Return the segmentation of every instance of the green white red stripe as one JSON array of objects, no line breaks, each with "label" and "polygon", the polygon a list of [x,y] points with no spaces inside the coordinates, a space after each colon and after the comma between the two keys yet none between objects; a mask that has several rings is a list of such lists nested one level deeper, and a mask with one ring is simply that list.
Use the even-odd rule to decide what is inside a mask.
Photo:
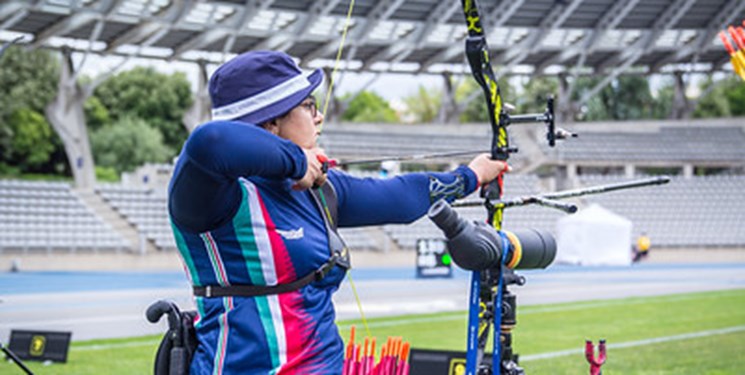
[{"label": "green white red stripe", "polygon": [[213,375],[223,375],[225,355],[227,349],[229,326],[229,321],[228,314],[234,308],[233,297],[223,297],[224,312],[220,314],[219,321],[220,328],[214,361],[213,370]]},{"label": "green white red stripe", "polygon": [[[236,223],[235,228],[249,227],[253,235],[255,248],[242,247],[251,280],[255,285],[276,285],[278,282],[274,259],[274,252],[286,251],[282,243],[277,244],[270,240],[269,229],[274,230],[273,225],[267,222],[268,215],[264,206],[254,185],[246,180],[241,180],[246,196],[239,212],[235,216],[237,220],[250,217],[251,223]],[[282,309],[277,294],[255,298],[263,326],[266,333],[273,364],[276,368],[287,362],[287,337],[282,316]],[[247,214],[243,214],[242,209],[248,210]],[[238,240],[242,245],[247,241]],[[251,224],[246,226],[240,226],[240,224]],[[276,245],[281,245],[281,248],[276,248]]]},{"label": "green white red stripe", "polygon": [[229,283],[228,277],[216,243],[210,232],[201,233],[200,236],[204,242],[207,252],[209,256],[212,267],[215,273],[216,279],[219,285],[225,286],[230,284]]}]

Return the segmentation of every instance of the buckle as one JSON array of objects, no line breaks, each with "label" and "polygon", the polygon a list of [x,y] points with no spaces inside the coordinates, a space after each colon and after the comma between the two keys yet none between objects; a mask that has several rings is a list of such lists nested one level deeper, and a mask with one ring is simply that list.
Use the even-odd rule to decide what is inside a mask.
[{"label": "buckle", "polygon": [[334,260],[335,264],[341,267],[346,270],[351,269],[351,263],[349,251],[346,245],[343,250],[334,252]]},{"label": "buckle", "polygon": [[333,267],[335,263],[335,261],[329,261],[321,266],[320,268],[315,271],[314,272],[314,279],[315,281],[319,281],[323,279],[330,271]]},{"label": "buckle", "polygon": [[323,266],[315,271],[314,272],[314,281],[320,281],[325,277],[326,273]]},{"label": "buckle", "polygon": [[206,287],[205,285],[205,297],[209,298],[212,297],[212,287],[211,285],[207,285]]}]

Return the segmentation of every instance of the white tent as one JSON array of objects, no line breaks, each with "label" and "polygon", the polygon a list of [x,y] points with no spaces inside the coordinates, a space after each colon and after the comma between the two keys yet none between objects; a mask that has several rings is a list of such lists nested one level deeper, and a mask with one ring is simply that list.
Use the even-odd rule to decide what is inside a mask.
[{"label": "white tent", "polygon": [[612,212],[598,205],[592,205],[576,214],[564,217],[557,222],[557,253],[556,262],[583,265],[631,265],[631,239],[632,225],[631,221]]}]

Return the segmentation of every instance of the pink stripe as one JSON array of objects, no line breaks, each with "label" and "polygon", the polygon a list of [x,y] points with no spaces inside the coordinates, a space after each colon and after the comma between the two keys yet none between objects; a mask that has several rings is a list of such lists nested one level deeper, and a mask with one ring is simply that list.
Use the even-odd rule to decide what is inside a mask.
[{"label": "pink stripe", "polygon": [[210,249],[213,254],[213,258],[215,259],[222,281],[223,285],[228,285],[228,278],[222,262],[221,258],[218,253],[216,244],[210,232],[206,232],[205,234],[208,240],[210,245]]},{"label": "pink stripe", "polygon": [[[319,349],[318,344],[313,338],[315,323],[305,311],[303,299],[299,291],[295,291],[278,295],[280,308],[282,312],[282,319],[285,332],[287,362],[282,365],[277,375],[318,373],[316,359]],[[276,231],[276,227],[272,220],[260,195],[256,194],[261,208],[272,250],[278,282],[283,284],[297,280],[296,273],[287,249],[282,238]]]},{"label": "pink stripe", "polygon": [[315,359],[319,350],[318,343],[313,338],[315,324],[303,308],[304,303],[300,293],[296,291],[278,295],[282,312],[284,328],[287,333],[286,337],[287,351],[287,361],[281,368],[277,375],[301,374],[318,373],[317,365]]},{"label": "pink stripe", "polygon": [[268,237],[270,241],[276,274],[278,283],[288,283],[296,280],[296,273],[287,249],[281,237],[276,231],[276,227],[271,218],[262,199],[260,194],[257,194],[257,199],[262,211],[262,215],[264,219]]}]

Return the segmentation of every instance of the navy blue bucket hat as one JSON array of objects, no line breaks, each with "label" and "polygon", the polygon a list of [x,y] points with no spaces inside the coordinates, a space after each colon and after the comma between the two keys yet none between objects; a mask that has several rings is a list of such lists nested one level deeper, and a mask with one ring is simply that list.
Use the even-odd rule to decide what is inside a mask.
[{"label": "navy blue bucket hat", "polygon": [[212,104],[212,120],[238,120],[258,125],[287,113],[309,96],[323,82],[323,72],[319,69],[305,75],[291,57],[284,53],[273,51],[250,51],[237,56],[219,67],[211,77],[209,83],[209,92]]}]

